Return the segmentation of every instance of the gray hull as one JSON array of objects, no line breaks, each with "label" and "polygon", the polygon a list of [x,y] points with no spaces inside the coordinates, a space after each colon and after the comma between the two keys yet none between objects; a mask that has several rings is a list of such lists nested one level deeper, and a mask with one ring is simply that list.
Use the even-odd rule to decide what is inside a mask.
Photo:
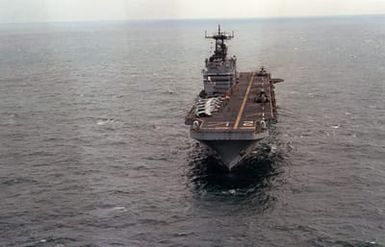
[{"label": "gray hull", "polygon": [[220,157],[223,162],[227,167],[230,170],[237,166],[248,153],[250,153],[253,148],[258,141],[254,140],[241,140],[233,141],[235,140],[228,141],[224,140],[222,141],[204,141],[203,143],[205,144],[215,151]]},{"label": "gray hull", "polygon": [[203,131],[198,132],[191,129],[190,135],[193,138],[203,143],[215,151],[226,166],[230,170],[239,164],[245,156],[250,153],[258,142],[263,139],[269,136],[269,131],[265,131],[260,133],[255,133],[254,131],[242,132],[201,132]]}]

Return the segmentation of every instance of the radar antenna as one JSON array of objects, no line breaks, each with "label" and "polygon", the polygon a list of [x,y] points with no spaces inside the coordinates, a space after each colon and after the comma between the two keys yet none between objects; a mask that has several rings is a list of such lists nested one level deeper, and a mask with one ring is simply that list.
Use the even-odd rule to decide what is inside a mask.
[{"label": "radar antenna", "polygon": [[207,30],[205,33],[205,38],[208,39],[214,39],[215,41],[215,49],[214,54],[210,57],[210,61],[219,60],[225,60],[227,55],[227,46],[225,42],[227,40],[232,40],[230,39],[234,38],[234,32],[233,32],[230,34],[221,31],[221,27],[222,26],[218,25],[218,29],[217,33],[210,36],[211,35],[207,35]]}]

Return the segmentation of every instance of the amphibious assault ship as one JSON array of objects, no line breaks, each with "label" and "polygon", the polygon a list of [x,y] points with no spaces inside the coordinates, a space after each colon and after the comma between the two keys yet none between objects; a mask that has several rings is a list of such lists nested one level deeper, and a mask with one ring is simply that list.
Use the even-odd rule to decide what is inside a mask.
[{"label": "amphibious assault ship", "polygon": [[266,71],[264,67],[256,71],[244,72],[238,72],[236,66],[237,60],[235,56],[228,57],[228,50],[226,42],[234,37],[234,33],[222,32],[220,26],[218,26],[218,32],[210,36],[205,33],[205,38],[215,40],[215,49],[213,54],[209,58],[205,60],[205,67],[202,71],[204,88],[197,97],[194,104],[185,119],[185,124],[190,126],[190,136],[194,139],[207,145],[217,153],[223,162],[230,170],[241,162],[253,149],[256,143],[269,135],[269,127],[277,118],[277,110],[274,89],[274,84],[283,81],[282,79],[272,79],[270,73]]}]

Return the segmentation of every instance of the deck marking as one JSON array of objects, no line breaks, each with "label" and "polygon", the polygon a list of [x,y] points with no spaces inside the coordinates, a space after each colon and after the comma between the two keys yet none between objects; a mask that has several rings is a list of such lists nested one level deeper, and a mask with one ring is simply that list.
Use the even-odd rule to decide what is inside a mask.
[{"label": "deck marking", "polygon": [[243,122],[242,126],[245,127],[253,127],[254,125],[254,121],[243,121]]},{"label": "deck marking", "polygon": [[205,125],[209,128],[214,128],[221,127],[225,126],[228,127],[228,122],[217,122],[215,123],[208,123]]},{"label": "deck marking", "polygon": [[245,96],[244,96],[242,104],[237,116],[233,129],[239,128],[238,127],[240,122],[245,106],[248,99],[248,95],[249,95],[252,84],[252,83],[254,79],[255,72],[253,72],[250,79],[249,84],[246,90]]}]

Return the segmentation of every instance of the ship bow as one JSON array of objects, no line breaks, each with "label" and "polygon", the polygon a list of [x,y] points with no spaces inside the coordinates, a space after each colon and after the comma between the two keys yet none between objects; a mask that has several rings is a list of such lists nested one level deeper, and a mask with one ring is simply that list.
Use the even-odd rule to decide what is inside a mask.
[{"label": "ship bow", "polygon": [[257,141],[253,140],[249,140],[229,141],[223,140],[225,141],[205,141],[204,143],[216,152],[220,157],[226,167],[230,170],[239,164],[243,158],[247,155],[256,143]]}]

